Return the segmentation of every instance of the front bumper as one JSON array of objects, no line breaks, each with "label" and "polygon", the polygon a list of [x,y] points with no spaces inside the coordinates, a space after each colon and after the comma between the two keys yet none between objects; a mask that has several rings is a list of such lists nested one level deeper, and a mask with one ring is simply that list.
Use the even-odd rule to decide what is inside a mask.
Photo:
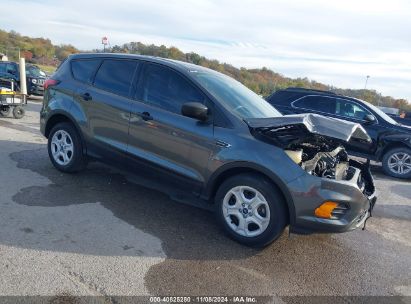
[{"label": "front bumper", "polygon": [[44,92],[44,88],[42,87],[34,87],[36,88],[32,88],[32,90],[28,92],[29,94],[30,95],[43,96]]},{"label": "front bumper", "polygon": [[38,83],[36,84],[30,83],[28,87],[28,94],[31,95],[43,96],[44,94],[44,87],[42,83]]},{"label": "front bumper", "polygon": [[[308,174],[297,179],[288,184],[294,202],[295,212],[295,217],[290,226],[290,231],[294,233],[329,232],[346,232],[363,226],[370,215],[377,199],[376,192],[373,179],[370,171],[368,162],[364,164],[356,161],[351,160],[350,165],[356,168],[355,174],[348,180],[342,180],[338,181],[330,179],[316,177]],[[338,218],[330,219],[322,218],[315,216],[315,209],[327,201],[332,201],[348,207],[343,213],[338,215]]]}]

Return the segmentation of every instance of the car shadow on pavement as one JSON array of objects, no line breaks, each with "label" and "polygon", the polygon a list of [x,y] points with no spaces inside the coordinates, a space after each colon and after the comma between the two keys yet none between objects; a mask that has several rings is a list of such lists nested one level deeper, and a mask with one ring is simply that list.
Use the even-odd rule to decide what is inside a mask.
[{"label": "car shadow on pavement", "polygon": [[406,199],[410,199],[411,201],[411,184],[398,184],[391,187],[391,192],[395,193],[400,196]]},{"label": "car shadow on pavement", "polygon": [[[9,157],[17,163],[17,167],[21,169],[28,169],[49,179],[51,183],[46,186],[34,186],[24,187],[12,197],[13,201],[21,205],[48,207],[52,208],[57,207],[95,203],[99,203],[112,212],[114,216],[143,231],[159,238],[162,242],[163,249],[167,255],[179,259],[189,259],[194,257],[201,259],[224,259],[243,258],[254,254],[259,251],[239,245],[225,236],[215,220],[212,212],[173,201],[169,196],[158,191],[130,182],[123,173],[96,162],[90,163],[85,171],[75,174],[64,174],[56,170],[49,160],[44,144],[42,148],[12,153]],[[124,255],[129,254],[125,250]]]},{"label": "car shadow on pavement", "polygon": [[[40,208],[36,212],[44,212],[53,208],[99,204],[109,211],[119,220],[159,239],[167,259],[151,267],[145,277],[145,284],[151,295],[218,295],[243,294],[262,295],[273,294],[294,295],[380,294],[393,293],[392,286],[400,285],[410,277],[403,265],[410,262],[408,255],[410,251],[408,247],[381,237],[377,233],[357,231],[341,235],[320,234],[288,237],[286,230],[276,242],[262,250],[252,249],[238,244],[227,238],[217,224],[211,212],[175,202],[160,192],[132,182],[126,175],[99,163],[91,163],[86,171],[76,174],[62,174],[51,165],[44,145],[33,144],[33,149],[11,153],[10,158],[16,163],[18,170],[27,169],[48,179],[50,183],[40,186],[34,184],[23,186],[11,199],[21,207],[31,206]],[[126,244],[120,249],[109,251],[97,250],[95,244],[105,242],[104,238],[116,238],[109,227],[103,226],[98,222],[99,216],[87,215],[71,233],[79,233],[86,230],[82,225],[105,231],[98,239],[77,241],[75,236],[65,236],[74,243],[67,247],[60,243],[32,242],[29,237],[37,232],[30,226],[20,227],[28,237],[16,244],[12,236],[1,235],[0,242],[44,251],[67,251],[91,255],[112,255],[164,257],[161,253],[143,250],[135,252]],[[383,249],[395,247],[402,254],[396,258],[380,254]],[[73,213],[67,212],[56,221],[67,222],[74,221]],[[47,238],[48,234],[41,236]]]},{"label": "car shadow on pavement", "polygon": [[[405,182],[411,182],[411,179],[401,179],[389,176],[384,173],[381,163],[377,164],[376,163],[372,163],[370,167],[371,169],[372,174],[376,177],[381,178],[379,179],[384,179],[392,181]],[[411,198],[411,197],[407,197],[410,198]]]}]

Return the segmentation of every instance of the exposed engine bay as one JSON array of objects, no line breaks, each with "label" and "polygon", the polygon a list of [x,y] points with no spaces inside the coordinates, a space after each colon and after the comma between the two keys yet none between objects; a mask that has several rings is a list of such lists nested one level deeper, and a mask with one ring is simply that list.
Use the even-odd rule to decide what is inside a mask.
[{"label": "exposed engine bay", "polygon": [[320,146],[309,143],[301,143],[303,144],[296,145],[290,149],[285,150],[286,153],[292,160],[298,164],[308,173],[315,176],[329,178],[339,180],[343,180],[352,175],[349,171],[349,161],[348,156],[345,150],[341,145],[334,148],[327,146],[329,145],[323,144]]},{"label": "exposed engine bay", "polygon": [[311,132],[304,124],[293,124],[291,125],[272,126],[252,128],[253,135],[265,141],[271,142],[277,146],[282,148],[289,157],[304,170],[309,174],[322,178],[330,179],[340,181],[348,181],[356,184],[364,194],[371,195],[375,190],[369,167],[369,162],[363,163],[353,160],[349,158],[344,146],[350,139],[351,136],[336,138],[335,137]]},{"label": "exposed engine bay", "polygon": [[371,195],[375,190],[369,168],[369,163],[362,163],[349,159],[348,155],[344,147],[340,145],[331,145],[324,142],[319,143],[305,142],[297,144],[293,144],[284,151],[292,160],[298,164],[308,173],[314,176],[341,181],[350,181],[355,182],[362,192],[367,195]]}]

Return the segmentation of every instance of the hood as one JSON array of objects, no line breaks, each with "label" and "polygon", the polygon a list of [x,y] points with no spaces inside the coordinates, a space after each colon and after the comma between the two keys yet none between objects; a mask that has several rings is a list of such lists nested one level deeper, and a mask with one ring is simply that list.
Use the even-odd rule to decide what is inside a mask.
[{"label": "hood", "polygon": [[352,139],[362,140],[370,143],[371,139],[365,130],[361,125],[347,121],[333,118],[326,117],[316,114],[297,114],[295,115],[291,115],[269,118],[254,118],[245,120],[249,127],[253,129],[258,129],[275,130],[292,126],[303,126],[308,132],[340,140],[348,143]]}]

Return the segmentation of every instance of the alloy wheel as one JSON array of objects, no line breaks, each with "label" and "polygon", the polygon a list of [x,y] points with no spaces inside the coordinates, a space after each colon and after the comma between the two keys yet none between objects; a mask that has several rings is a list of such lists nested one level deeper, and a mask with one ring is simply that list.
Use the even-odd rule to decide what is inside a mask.
[{"label": "alloy wheel", "polygon": [[258,190],[248,186],[236,186],[228,191],[225,196],[222,205],[224,218],[230,228],[236,233],[242,236],[249,237],[254,237],[263,233],[267,228],[270,222],[270,209],[266,199]]},{"label": "alloy wheel", "polygon": [[73,157],[73,153],[74,149],[73,141],[69,133],[63,130],[58,130],[53,136],[51,142],[51,150],[53,158],[56,163],[60,165],[65,166],[69,164]]},{"label": "alloy wheel", "polygon": [[388,167],[393,173],[397,174],[401,174],[401,175],[410,173],[411,171],[411,157],[408,153],[402,152],[398,152],[391,155],[388,160]]}]

